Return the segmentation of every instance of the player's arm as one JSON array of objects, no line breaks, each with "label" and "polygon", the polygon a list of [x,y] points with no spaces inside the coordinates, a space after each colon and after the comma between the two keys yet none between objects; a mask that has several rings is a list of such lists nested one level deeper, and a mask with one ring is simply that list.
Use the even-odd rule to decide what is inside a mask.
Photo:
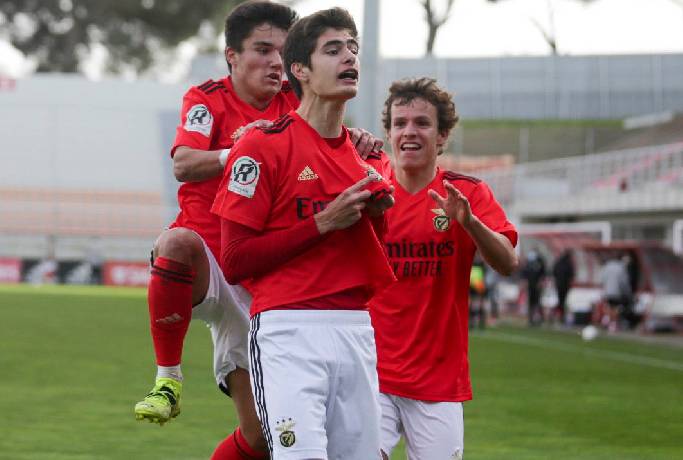
[{"label": "player's arm", "polygon": [[304,252],[323,238],[316,226],[315,219],[311,217],[300,222],[289,228],[273,232],[263,233],[249,227],[227,219],[221,219],[221,267],[228,283],[237,284],[246,279],[262,276]]},{"label": "player's arm", "polygon": [[429,195],[446,214],[450,218],[457,221],[468,233],[474,241],[483,258],[491,267],[504,276],[509,276],[518,266],[518,259],[511,242],[506,236],[491,229],[480,220],[477,216],[473,214],[468,200],[451,182],[443,181],[448,195],[443,197],[433,190],[429,190]]},{"label": "player's arm", "polygon": [[[214,178],[222,174],[229,155],[230,149],[206,150],[202,150],[182,145],[176,148],[173,157],[173,168],[176,179],[181,182],[193,182],[202,181]],[[254,127],[267,127],[273,123],[269,120],[257,120],[240,128],[233,136],[233,142],[235,142],[247,132]]]},{"label": "player's arm", "polygon": [[173,171],[176,179],[180,182],[193,182],[202,181],[214,178],[222,174],[229,151],[229,149],[214,150],[208,151],[195,149],[185,146],[179,146],[175,151],[173,158]]}]

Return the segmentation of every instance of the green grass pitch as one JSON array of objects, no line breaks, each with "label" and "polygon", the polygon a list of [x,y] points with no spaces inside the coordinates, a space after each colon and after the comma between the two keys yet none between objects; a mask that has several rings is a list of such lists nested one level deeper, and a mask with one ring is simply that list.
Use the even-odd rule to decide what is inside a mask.
[{"label": "green grass pitch", "polygon": [[[125,459],[208,459],[215,445],[237,425],[231,402],[216,389],[212,377],[210,337],[202,322],[193,322],[186,343],[183,368],[186,380],[182,415],[163,427],[134,421],[132,405],[150,389],[155,370],[149,334],[144,290],[94,287],[60,287],[0,286],[0,459],[24,460]],[[467,459],[683,459],[683,350],[602,338],[587,344],[574,334],[503,327],[471,334],[470,347],[474,400],[465,404],[465,450]],[[401,445],[391,460],[405,459]]]}]

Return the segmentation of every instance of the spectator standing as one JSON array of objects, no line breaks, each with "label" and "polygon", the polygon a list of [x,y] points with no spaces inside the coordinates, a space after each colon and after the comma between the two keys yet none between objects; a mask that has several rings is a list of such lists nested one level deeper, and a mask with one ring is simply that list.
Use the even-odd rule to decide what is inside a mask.
[{"label": "spectator standing", "polygon": [[630,281],[626,267],[619,255],[609,258],[602,268],[600,275],[603,299],[606,303],[608,314],[603,320],[603,325],[607,326],[608,330],[612,332],[616,331],[618,328],[617,322],[620,314],[624,312],[630,307],[632,294]]},{"label": "spectator standing", "polygon": [[556,288],[558,301],[554,313],[561,325],[566,324],[566,302],[567,296],[575,275],[575,270],[572,258],[571,250],[567,249],[559,256],[553,265],[552,272]]},{"label": "spectator standing", "polygon": [[528,252],[525,265],[523,269],[523,276],[527,281],[528,315],[528,322],[529,326],[534,326],[542,323],[544,319],[544,315],[540,301],[542,284],[546,274],[546,265],[539,251],[534,248]]}]

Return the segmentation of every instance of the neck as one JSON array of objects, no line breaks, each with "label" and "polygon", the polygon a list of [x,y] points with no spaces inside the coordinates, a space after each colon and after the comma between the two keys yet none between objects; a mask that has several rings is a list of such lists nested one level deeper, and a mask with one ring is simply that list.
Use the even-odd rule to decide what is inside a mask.
[{"label": "neck", "polygon": [[398,182],[408,193],[413,194],[425,188],[436,177],[436,164],[433,164],[427,167],[418,169],[408,169],[396,168],[395,174]]},{"label": "neck", "polygon": [[305,93],[297,110],[298,115],[319,133],[322,138],[335,138],[341,135],[346,100],[335,100],[323,99],[315,95],[308,96]]},{"label": "neck", "polygon": [[233,75],[232,82],[233,88],[236,94],[241,100],[250,105],[258,110],[263,110],[269,106],[271,99],[267,98],[260,98],[250,93],[247,89],[245,84],[239,79],[235,79]]}]

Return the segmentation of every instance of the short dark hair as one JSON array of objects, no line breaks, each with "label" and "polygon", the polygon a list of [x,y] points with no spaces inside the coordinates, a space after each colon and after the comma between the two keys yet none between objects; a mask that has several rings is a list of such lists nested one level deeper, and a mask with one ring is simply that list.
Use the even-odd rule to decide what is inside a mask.
[{"label": "short dark hair", "polygon": [[[238,52],[243,52],[243,43],[257,26],[266,23],[284,30],[288,31],[298,18],[297,14],[293,9],[286,5],[276,3],[265,0],[259,0],[244,2],[235,7],[228,15],[225,21],[225,36],[226,46],[234,49]],[[231,64],[228,63],[231,72]]]},{"label": "short dark hair", "polygon": [[459,120],[459,115],[456,110],[452,95],[438,86],[435,79],[424,77],[420,78],[406,79],[393,82],[389,90],[389,95],[385,101],[382,116],[383,125],[387,133],[391,127],[391,108],[394,103],[398,105],[405,105],[418,98],[423,99],[435,106],[437,113],[437,118],[438,122],[437,126],[438,132],[442,135],[448,136],[453,128]]},{"label": "short dark hair", "polygon": [[301,84],[291,72],[291,64],[300,63],[310,68],[311,64],[311,56],[315,49],[318,39],[327,29],[348,30],[354,39],[358,38],[357,28],[354,19],[347,10],[339,7],[319,11],[297,21],[291,29],[285,42],[283,55],[284,65],[290,84],[298,97],[301,98],[302,94]]}]

